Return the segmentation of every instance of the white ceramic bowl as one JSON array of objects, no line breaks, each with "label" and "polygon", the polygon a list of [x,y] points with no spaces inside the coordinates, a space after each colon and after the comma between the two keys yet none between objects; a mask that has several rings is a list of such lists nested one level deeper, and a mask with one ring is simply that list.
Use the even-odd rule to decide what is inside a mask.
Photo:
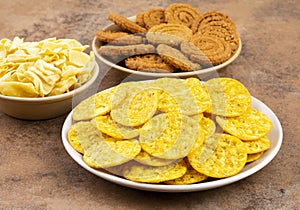
[{"label": "white ceramic bowl", "polygon": [[[217,74],[217,71],[225,67],[234,61],[239,55],[241,51],[242,47],[242,43],[240,39],[239,40],[239,46],[237,50],[234,55],[225,62],[221,64],[204,69],[199,70],[190,72],[186,72],[164,73],[160,73],[146,72],[133,70],[116,64],[102,56],[97,52],[100,47],[106,43],[101,42],[97,37],[94,37],[92,45],[92,48],[96,56],[99,60],[107,65],[113,69],[129,74],[143,78],[149,79],[153,78],[166,77],[187,78],[187,77],[196,76],[200,78],[200,79],[208,76],[213,74]],[[118,26],[114,24],[110,24],[103,28],[103,30],[117,31],[121,31],[122,29]],[[136,20],[136,16],[133,16],[128,18],[129,20],[134,21]]]},{"label": "white ceramic bowl", "polygon": [[267,135],[270,140],[271,144],[269,149],[257,160],[247,164],[241,172],[233,176],[221,179],[217,179],[209,181],[200,182],[195,184],[185,185],[175,185],[157,184],[153,184],[134,182],[100,169],[95,169],[91,167],[84,162],[82,154],[78,153],[69,143],[68,138],[68,132],[73,122],[72,117],[73,111],[68,115],[63,125],[62,130],[62,141],[65,148],[69,155],[82,167],[86,170],[97,176],[110,182],[131,188],[142,190],[150,191],[163,192],[186,192],[201,191],[220,187],[236,182],[245,178],[257,172],[262,169],[273,160],[279,151],[283,140],[283,133],[281,124],[279,120],[273,111],[269,107],[259,100],[252,96],[252,106],[256,109],[267,115],[273,124],[272,130]]},{"label": "white ceramic bowl", "polygon": [[27,120],[43,120],[57,117],[64,114],[68,113],[72,108],[72,107],[76,106],[78,102],[91,95],[95,93],[92,90],[96,80],[99,74],[99,67],[97,62],[92,72],[92,77],[85,83],[81,86],[67,93],[62,94],[54,96],[50,96],[41,98],[31,98],[19,97],[5,96],[0,94],[0,110],[6,114],[16,118]]}]

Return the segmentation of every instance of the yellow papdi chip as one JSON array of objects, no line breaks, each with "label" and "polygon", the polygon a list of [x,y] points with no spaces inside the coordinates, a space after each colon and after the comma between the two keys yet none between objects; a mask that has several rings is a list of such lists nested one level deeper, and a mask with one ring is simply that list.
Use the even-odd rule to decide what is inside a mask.
[{"label": "yellow papdi chip", "polygon": [[[207,81],[208,85],[195,78],[182,79],[168,78],[162,78],[151,81],[137,82],[126,82],[104,91],[98,93],[84,100],[75,107],[73,113],[74,124],[69,129],[68,138],[71,145],[74,149],[83,154],[83,159],[88,166],[101,170],[105,169],[107,173],[123,177],[134,182],[159,183],[178,185],[192,184],[204,181],[208,178],[223,178],[236,175],[243,169],[246,163],[256,160],[270,147],[270,141],[266,136],[272,127],[272,122],[266,115],[251,107],[251,97],[247,89],[238,81],[228,78],[218,78]],[[12,74],[9,70],[11,66],[3,65],[3,78],[8,78]],[[72,52],[73,63],[76,63],[77,54]],[[6,54],[5,50],[0,48],[0,54]],[[64,76],[71,78],[71,73]],[[49,55],[48,60],[55,59]],[[18,39],[14,45],[18,46]],[[55,49],[55,45],[49,48]],[[34,59],[33,56],[26,59]],[[215,120],[220,125],[216,125]]]},{"label": "yellow papdi chip", "polygon": [[175,112],[179,113],[180,111],[180,107],[175,98],[171,96],[171,94],[167,92],[162,90],[163,91],[159,91],[158,102],[157,109],[160,111],[165,113],[170,112]]},{"label": "yellow papdi chip", "polygon": [[165,159],[154,157],[149,154],[146,152],[142,150],[135,158],[134,160],[144,165],[153,166],[163,166],[168,165],[177,160],[167,159]]},{"label": "yellow papdi chip", "polygon": [[93,123],[88,121],[81,121],[74,124],[74,130],[76,131],[79,144],[80,144],[84,152],[84,159],[91,167],[100,168],[105,168],[115,166],[122,164],[131,160],[140,152],[141,148],[140,143],[136,140],[118,140],[101,133]]},{"label": "yellow papdi chip", "polygon": [[175,185],[181,185],[197,183],[207,179],[209,177],[205,175],[200,173],[197,171],[190,165],[188,160],[185,160],[185,162],[187,165],[187,169],[186,173],[182,176],[178,178],[172,180],[166,181],[165,182],[166,184]]},{"label": "yellow papdi chip", "polygon": [[176,159],[185,157],[188,154],[196,140],[198,133],[200,127],[198,122],[190,117],[176,113],[163,113],[155,116],[146,123],[143,126],[140,131],[140,143],[143,149],[151,155],[156,157],[170,159]]},{"label": "yellow papdi chip", "polygon": [[[185,83],[183,80],[172,78],[160,78],[156,80],[155,80],[150,84],[152,88],[153,87],[156,88],[165,92],[169,95],[167,99],[164,103],[165,103],[165,109],[170,108],[172,112],[175,109],[170,106],[166,105],[170,100],[172,104],[178,104],[180,113],[187,115],[192,115],[201,113],[201,110],[200,110],[196,100],[191,90]],[[165,112],[170,112],[168,111],[162,111]],[[177,110],[177,105],[176,108]]]},{"label": "yellow papdi chip", "polygon": [[195,102],[198,106],[199,112],[204,112],[209,108],[211,103],[210,98],[206,89],[205,85],[201,84],[200,80],[195,78],[188,78],[184,80],[185,85],[189,88],[191,92],[194,97]]},{"label": "yellow papdi chip", "polygon": [[247,163],[252,162],[259,159],[264,153],[265,152],[257,152],[259,153],[248,154],[247,157]]},{"label": "yellow papdi chip", "polygon": [[181,161],[177,163],[172,163],[166,166],[156,167],[147,166],[140,164],[134,164],[125,169],[123,173],[123,176],[127,179],[137,182],[157,183],[162,182],[169,180],[175,179],[182,176],[186,173],[187,169],[186,163],[183,161]]},{"label": "yellow papdi chip", "polygon": [[247,159],[247,152],[242,141],[236,137],[232,136],[228,134],[215,134],[209,137],[200,149],[188,155],[188,159],[192,167],[199,172],[211,177],[218,178],[223,178],[227,177],[232,176],[240,172],[244,167],[246,163]]},{"label": "yellow papdi chip", "polygon": [[[83,154],[84,152],[83,147],[82,149],[81,145],[78,140],[78,136],[75,126],[75,124],[73,124],[70,128],[68,132],[68,140],[71,146],[78,152]],[[82,122],[78,122],[79,124]]]},{"label": "yellow papdi chip", "polygon": [[218,116],[216,118],[217,122],[223,129],[225,131],[243,140],[253,140],[261,138],[265,136],[272,128],[272,121],[263,113],[253,108],[248,108],[244,114],[240,116],[236,117],[228,117],[226,118]]},{"label": "yellow papdi chip", "polygon": [[158,91],[149,87],[148,89],[143,89],[139,91],[134,91],[133,94],[126,97],[123,101],[119,103],[115,106],[113,105],[111,112],[111,116],[113,120],[123,125],[128,126],[138,126],[143,124],[151,118],[155,113],[157,109],[158,99]]},{"label": "yellow papdi chip", "polygon": [[252,154],[262,152],[270,148],[270,141],[267,136],[265,136],[259,139],[255,140],[244,141],[244,143],[247,149],[247,153],[250,154]]},{"label": "yellow papdi chip", "polygon": [[139,134],[139,129],[131,126],[124,126],[116,122],[112,119],[110,115],[105,115],[103,116],[98,116],[93,119],[92,122],[94,122],[99,130],[103,133],[104,133],[112,137],[119,139],[130,139],[138,136]]},{"label": "yellow papdi chip", "polygon": [[92,167],[97,168],[106,168],[116,166],[122,164],[131,160],[140,152],[141,148],[139,142],[136,140],[119,140],[111,138],[104,138],[104,140],[100,140],[91,145],[90,146],[90,147],[84,150],[84,156],[86,156],[87,163],[92,162],[93,163]]},{"label": "yellow papdi chip", "polygon": [[234,116],[238,116],[242,114],[246,111],[248,107],[251,107],[252,103],[251,95],[247,89],[243,84],[236,80],[229,78],[216,78],[206,81],[205,85],[208,91],[211,101],[210,107],[206,112],[211,113],[218,115],[231,117]]},{"label": "yellow papdi chip", "polygon": [[12,41],[8,39],[4,39],[0,40],[0,93],[3,95],[25,97],[43,97],[61,94],[72,90],[80,86],[84,83],[91,77],[91,73],[96,63],[94,53],[92,51],[89,55],[83,52],[88,46],[81,45],[78,41],[70,39],[60,39],[52,38],[43,40],[39,42],[26,42],[22,39],[15,37]]},{"label": "yellow papdi chip", "polygon": [[109,89],[102,91],[80,102],[74,109],[73,114],[72,116],[75,121],[86,120],[92,119],[92,118],[100,115],[104,115],[110,112],[111,111],[113,102],[120,101],[124,99],[126,95],[126,93],[117,91],[117,87]]}]

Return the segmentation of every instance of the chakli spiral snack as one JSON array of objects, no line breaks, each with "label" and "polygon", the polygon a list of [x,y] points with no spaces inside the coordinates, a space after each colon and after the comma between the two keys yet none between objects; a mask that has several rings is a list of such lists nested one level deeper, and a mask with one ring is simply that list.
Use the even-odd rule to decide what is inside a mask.
[{"label": "chakli spiral snack", "polygon": [[173,23],[180,24],[184,25],[190,28],[194,20],[195,19],[200,15],[199,11],[188,4],[179,4],[175,3],[170,5],[166,8],[165,15],[166,21],[169,23]]},{"label": "chakli spiral snack", "polygon": [[171,46],[178,46],[184,40],[189,40],[192,36],[192,30],[186,26],[178,24],[173,24],[167,23],[154,26],[150,29],[148,31],[146,34],[147,41],[153,44],[167,44]]},{"label": "chakli spiral snack", "polygon": [[231,49],[229,45],[226,41],[221,38],[212,36],[202,35],[194,35],[190,40],[190,42],[200,49],[213,65],[221,64],[225,61],[230,58],[231,54]]},{"label": "chakli spiral snack", "polygon": [[203,14],[196,19],[194,21],[191,28],[192,28],[194,34],[200,34],[205,35],[214,36],[222,38],[227,42],[229,43],[232,50],[234,53],[237,49],[239,44],[239,40],[235,25],[233,21],[226,15],[223,13],[219,11],[210,11]]},{"label": "chakli spiral snack", "polygon": [[146,11],[147,12],[140,13],[137,15],[136,20],[137,24],[138,24],[143,27],[147,29],[149,29],[154,26],[157,25],[162,24],[160,23],[165,23],[165,13],[164,9],[158,8],[153,8]]}]

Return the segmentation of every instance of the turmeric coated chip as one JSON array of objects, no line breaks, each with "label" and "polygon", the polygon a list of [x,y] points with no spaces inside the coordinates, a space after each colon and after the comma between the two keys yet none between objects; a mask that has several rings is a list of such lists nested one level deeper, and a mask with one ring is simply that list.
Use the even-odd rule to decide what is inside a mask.
[{"label": "turmeric coated chip", "polygon": [[216,119],[218,124],[227,132],[243,140],[253,140],[258,139],[265,136],[272,128],[272,122],[266,115],[259,111],[253,108],[248,108],[243,115],[236,117],[228,117],[226,118],[218,116],[217,117]]}]

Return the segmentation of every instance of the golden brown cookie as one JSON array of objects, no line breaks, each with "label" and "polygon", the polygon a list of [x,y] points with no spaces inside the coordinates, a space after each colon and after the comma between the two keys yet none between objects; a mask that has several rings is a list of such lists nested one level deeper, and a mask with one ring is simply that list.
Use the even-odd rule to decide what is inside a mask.
[{"label": "golden brown cookie", "polygon": [[163,23],[165,24],[156,25],[149,29],[147,33],[146,32],[146,37],[149,42],[153,44],[166,44],[172,46],[179,46],[182,41],[185,40],[189,40],[192,36],[192,30],[186,26],[178,24],[167,24]]},{"label": "golden brown cookie", "polygon": [[192,28],[193,33],[199,33],[205,35],[209,35],[216,36],[222,38],[227,42],[228,42],[231,48],[233,53],[236,51],[239,45],[239,39],[234,22],[226,15],[223,13],[219,11],[210,11],[203,14],[194,20],[194,21],[191,28]]},{"label": "golden brown cookie", "polygon": [[184,55],[179,50],[164,44],[160,44],[157,48],[157,53],[168,63],[176,68],[180,69],[183,71],[195,71],[200,69],[201,67],[200,65],[191,61]]},{"label": "golden brown cookie", "polygon": [[97,30],[96,36],[100,41],[109,43],[113,45],[127,45],[140,44],[145,43],[146,39],[142,36],[134,35],[129,34],[125,32],[115,32],[111,31],[99,30],[98,32]]},{"label": "golden brown cookie", "polygon": [[200,49],[207,58],[208,58],[212,65],[217,65],[222,63],[229,59],[231,56],[231,49],[228,42],[227,42],[223,39],[218,37],[195,34],[191,39],[191,42]]},{"label": "golden brown cookie", "polygon": [[96,36],[100,41],[105,42],[110,42],[115,40],[129,35],[128,33],[124,32],[115,32],[107,30],[108,31],[104,30],[99,30],[96,32]]},{"label": "golden brown cookie", "polygon": [[126,67],[139,71],[156,72],[163,72],[161,73],[174,72],[175,70],[176,69],[172,66],[163,61],[163,60],[159,55],[155,54],[146,54],[148,55],[137,56],[131,57],[126,59],[125,62]]},{"label": "golden brown cookie", "polygon": [[119,46],[115,46],[109,45],[101,46],[98,51],[100,55],[107,57],[109,57],[114,60],[118,59],[124,60],[122,59],[127,58],[131,56],[146,54],[155,53],[155,48],[153,45],[147,44],[139,44],[135,45]]},{"label": "golden brown cookie", "polygon": [[173,23],[180,24],[184,25],[188,27],[191,27],[192,24],[195,18],[196,18],[200,15],[199,11],[195,8],[194,9],[191,5],[187,4],[173,3],[175,4],[171,4],[166,8],[165,12],[165,16],[167,23]]},{"label": "golden brown cookie", "polygon": [[108,19],[112,21],[117,25],[126,31],[128,31],[132,33],[145,33],[147,30],[139,25],[131,21],[125,17],[122,16],[115,13],[110,13],[108,17]]},{"label": "golden brown cookie", "polygon": [[143,13],[143,15],[141,16],[143,20],[144,26],[147,29],[149,29],[154,26],[157,25],[164,23],[165,23],[165,14],[163,9],[157,8],[152,8]]}]

